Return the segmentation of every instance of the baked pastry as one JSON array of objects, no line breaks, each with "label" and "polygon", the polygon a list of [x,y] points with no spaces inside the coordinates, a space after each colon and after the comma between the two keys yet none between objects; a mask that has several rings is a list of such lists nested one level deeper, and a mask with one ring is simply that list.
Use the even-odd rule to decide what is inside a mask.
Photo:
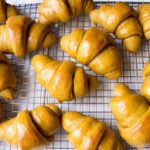
[{"label": "baked pastry", "polygon": [[43,3],[40,5],[39,10],[39,19],[38,19],[40,23],[51,25],[56,24],[60,22],[66,22],[70,20],[72,18],[76,16],[78,16],[83,13],[89,13],[93,8],[94,10],[94,4],[93,0],[43,0]]},{"label": "baked pastry", "polygon": [[138,94],[133,94],[127,86],[123,84],[119,83],[115,85],[114,90],[115,97],[112,98],[110,102],[110,107],[113,114],[117,121],[119,132],[122,138],[129,144],[134,147],[139,148],[145,147],[148,142],[149,142],[150,138],[150,109],[148,101],[142,96]]},{"label": "baked pastry", "polygon": [[142,95],[147,98],[150,103],[150,61],[147,61],[146,64],[143,69],[142,76],[144,83],[142,85],[140,90],[141,94]]},{"label": "baked pastry", "polygon": [[52,60],[49,56],[41,54],[40,54],[33,56],[32,61],[33,67],[37,73],[37,75],[36,77],[38,81],[42,86],[48,90],[50,95],[54,97],[60,102],[73,100],[75,98],[83,96],[89,92],[96,89],[98,87],[98,83],[97,79],[93,76],[86,74],[84,70],[80,67],[75,66],[75,63],[71,61],[63,61],[65,62],[56,61]]},{"label": "baked pastry", "polygon": [[93,24],[98,24],[108,31],[109,32],[114,33],[117,38],[123,40],[123,44],[126,50],[127,50],[130,52],[136,52],[139,48],[141,44],[142,30],[137,20],[137,12],[131,7],[127,4],[123,2],[118,2],[113,5],[114,6],[106,4],[101,5],[99,9],[96,9],[90,12],[90,18]]},{"label": "baked pastry", "polygon": [[24,57],[27,51],[28,52],[34,51],[40,48],[45,48],[49,47],[54,43],[56,42],[56,36],[50,32],[49,27],[45,25],[38,23],[37,23],[29,17],[25,16],[15,16],[11,17],[7,20],[6,25],[1,25],[0,28],[0,52],[9,53],[15,54],[16,57]]},{"label": "baked pastry", "polygon": [[143,29],[144,34],[146,38],[146,39],[150,40],[150,4],[141,4],[138,8],[137,10],[139,14],[139,20],[141,25]]},{"label": "baked pastry", "polygon": [[95,27],[90,27],[88,30],[80,29],[79,28],[74,30],[71,34],[68,34],[62,37],[60,42],[62,50],[68,53],[70,57],[76,58],[79,63],[86,65],[92,70],[96,73],[104,76],[109,79],[115,79],[121,76],[122,70],[122,59],[118,50],[114,44],[114,40],[112,36],[107,33],[103,30],[99,28]]},{"label": "baked pastry", "polygon": [[0,23],[6,22],[7,18],[9,18],[9,17],[18,15],[18,11],[16,7],[6,3],[5,0],[0,0]]},{"label": "baked pastry", "polygon": [[35,148],[45,144],[49,144],[54,138],[54,134],[57,128],[59,127],[60,123],[61,112],[59,108],[55,105],[51,104],[47,104],[44,106],[39,106],[30,111],[26,110],[18,113],[17,116],[7,121],[0,123],[0,139],[3,140],[9,144],[13,145],[18,146],[21,148],[19,149],[25,150]]},{"label": "baked pastry", "polygon": [[64,129],[68,132],[69,132],[68,137],[67,135],[69,141],[74,147],[77,150],[119,150],[125,150],[124,146],[122,145],[118,139],[115,134],[111,129],[107,128],[105,123],[103,122],[101,122],[92,117],[84,115],[78,112],[71,111],[65,113],[62,118],[62,125]]},{"label": "baked pastry", "polygon": [[13,90],[16,86],[16,78],[14,73],[11,67],[8,59],[4,54],[0,52],[0,96],[7,99],[13,99]]}]

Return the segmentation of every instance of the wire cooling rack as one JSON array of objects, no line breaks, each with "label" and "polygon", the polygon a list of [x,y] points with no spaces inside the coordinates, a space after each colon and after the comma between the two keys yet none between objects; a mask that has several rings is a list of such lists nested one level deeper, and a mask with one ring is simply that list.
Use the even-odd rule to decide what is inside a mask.
[{"label": "wire cooling rack", "polygon": [[[150,42],[142,38],[142,44],[140,50],[136,53],[130,53],[124,50],[123,46],[121,41],[116,39],[117,46],[123,58],[123,74],[119,79],[111,81],[104,78],[104,77],[95,74],[87,68],[88,67],[83,66],[86,71],[88,73],[95,75],[99,81],[99,85],[98,89],[88,94],[82,98],[77,99],[70,102],[58,103],[55,99],[51,97],[45,89],[41,87],[41,85],[37,83],[35,75],[36,75],[31,63],[31,59],[34,54],[40,53],[47,54],[53,58],[53,59],[62,61],[67,60],[71,60],[77,63],[78,66],[82,66],[82,65],[76,62],[76,60],[70,57],[65,53],[61,50],[59,42],[60,38],[64,35],[70,33],[73,29],[78,28],[82,28],[87,29],[91,26],[95,26],[91,23],[88,15],[82,15],[77,17],[66,23],[61,23],[52,28],[52,30],[57,36],[58,42],[50,48],[45,49],[41,49],[32,53],[28,54],[25,58],[17,58],[13,55],[7,55],[11,63],[17,79],[17,87],[15,91],[15,96],[14,100],[1,100],[2,104],[3,112],[3,120],[5,120],[16,116],[17,112],[27,109],[31,109],[37,107],[35,106],[42,105],[48,103],[53,103],[59,106],[63,113],[67,111],[78,111],[91,116],[95,117],[101,121],[105,121],[110,128],[114,130],[119,137],[117,129],[116,122],[110,110],[109,105],[110,98],[114,95],[112,91],[115,83],[120,82],[126,83],[133,91],[138,93],[142,82],[142,69],[145,63],[150,57]],[[67,133],[60,127],[56,133],[54,142],[50,145],[44,148],[48,150],[72,150],[73,148],[69,143],[66,137]],[[24,4],[17,6],[21,14],[29,16],[37,21],[38,14],[37,9],[40,4]],[[19,149],[15,147],[8,145],[1,141],[0,144],[0,150],[14,150]],[[136,9],[141,2],[129,2],[128,4]],[[102,4],[107,2],[100,2],[96,1],[96,7],[98,7]],[[121,139],[127,149],[133,149],[128,145]],[[109,4],[113,4],[115,2],[109,2]],[[145,150],[150,148],[148,146]]]}]

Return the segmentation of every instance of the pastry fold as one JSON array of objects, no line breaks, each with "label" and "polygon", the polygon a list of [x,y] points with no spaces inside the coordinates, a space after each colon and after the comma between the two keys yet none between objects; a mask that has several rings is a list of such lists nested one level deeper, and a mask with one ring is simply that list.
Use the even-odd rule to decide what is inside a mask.
[{"label": "pastry fold", "polygon": [[47,48],[51,46],[52,44],[56,42],[56,36],[50,32],[50,30],[48,26],[38,23],[37,23],[29,17],[25,16],[12,16],[14,17],[10,17],[6,22],[6,25],[1,25],[0,28],[0,52],[7,53],[11,53],[15,55],[17,57],[23,57],[25,56],[27,52],[31,52],[36,50],[40,48]]},{"label": "pastry fold", "polygon": [[94,4],[93,0],[43,0],[43,3],[40,5],[39,10],[39,22],[45,24],[51,25],[56,24],[60,22],[66,22],[70,20],[72,18],[76,16],[78,16],[83,13],[89,13],[93,8],[94,10]]},{"label": "pastry fold", "polygon": [[36,76],[37,80],[42,86],[48,90],[50,95],[54,97],[60,102],[73,100],[73,99],[84,96],[86,94],[91,91],[96,89],[98,87],[98,83],[97,79],[93,76],[86,74],[83,68],[75,66],[75,63],[71,61],[63,61],[65,62],[56,61],[52,60],[49,56],[41,54],[36,54],[32,59],[32,61],[33,67],[37,74]]},{"label": "pastry fold", "polygon": [[138,94],[133,94],[128,87],[124,84],[119,83],[115,85],[114,90],[115,97],[112,98],[110,102],[110,107],[113,114],[117,121],[119,132],[122,138],[130,145],[134,147],[139,148],[145,147],[148,143],[150,139],[150,109],[148,101],[142,96]]},{"label": "pastry fold", "polygon": [[109,79],[115,79],[121,76],[122,72],[122,59],[120,54],[118,50],[114,44],[114,40],[112,36],[107,33],[103,30],[99,28],[95,27],[91,27],[87,30],[82,29],[76,28],[78,29],[73,30],[71,34],[68,34],[62,37],[60,43],[62,50],[68,53],[70,57],[76,58],[78,62],[87,66],[93,71],[98,74],[102,75]]},{"label": "pastry fold", "polygon": [[26,150],[38,147],[51,142],[54,138],[54,134],[57,128],[59,127],[60,123],[61,112],[59,108],[55,105],[51,104],[47,104],[44,106],[39,106],[30,111],[26,110],[18,113],[17,116],[9,120],[0,123],[0,139],[3,140],[9,144],[13,145],[18,146],[23,150]]},{"label": "pastry fold", "polygon": [[105,4],[101,5],[99,9],[92,10],[90,14],[90,18],[92,23],[94,24],[98,24],[103,27],[103,28],[109,32],[114,33],[117,38],[123,40],[123,44],[126,50],[127,50],[130,52],[135,52],[139,49],[141,44],[142,30],[140,25],[137,20],[137,16],[138,16],[137,12],[131,7],[127,4],[123,2],[118,2],[113,5]]},{"label": "pastry fold", "polygon": [[112,130],[108,128],[104,122],[101,122],[92,117],[84,115],[78,112],[72,111],[65,113],[62,118],[62,125],[64,129],[68,132],[69,132],[68,136],[67,136],[70,143],[74,146],[75,150],[125,150],[124,146],[122,145],[118,139],[115,134]]}]

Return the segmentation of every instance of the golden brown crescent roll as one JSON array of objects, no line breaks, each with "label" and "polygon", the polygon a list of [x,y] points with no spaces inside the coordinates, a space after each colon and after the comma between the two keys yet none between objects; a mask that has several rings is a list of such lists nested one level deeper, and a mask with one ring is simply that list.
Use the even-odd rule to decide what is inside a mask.
[{"label": "golden brown crescent roll", "polygon": [[45,24],[51,25],[56,24],[60,22],[66,22],[70,20],[70,19],[83,13],[89,13],[93,8],[94,10],[94,4],[93,0],[43,0],[43,3],[40,5],[39,10],[39,22]]},{"label": "golden brown crescent roll", "polygon": [[5,0],[0,0],[0,23],[6,22],[7,18],[9,18],[9,17],[18,15],[18,11],[16,7],[13,6],[6,3]]},{"label": "golden brown crescent roll", "polygon": [[144,34],[146,38],[146,39],[150,40],[150,4],[141,4],[138,8],[137,10],[139,14],[139,20],[144,32]]},{"label": "golden brown crescent roll", "polygon": [[117,38],[123,40],[123,44],[126,50],[127,50],[130,52],[136,52],[139,48],[141,44],[142,31],[140,26],[136,18],[137,18],[137,12],[131,7],[125,3],[123,2],[118,2],[113,5],[114,6],[106,4],[101,5],[99,9],[94,9],[96,10],[91,11],[90,16],[91,21],[95,24],[99,24],[101,26],[109,32],[114,33]]},{"label": "golden brown crescent roll", "polygon": [[35,21],[30,18],[26,16],[15,16],[11,17],[7,20],[6,25],[1,25],[0,28],[0,52],[9,53],[15,54],[16,57],[24,57],[27,51],[28,52],[34,51],[40,48],[45,48],[50,47],[55,41],[56,43],[56,38],[54,34],[51,33],[49,27],[45,25],[39,23],[35,23]]},{"label": "golden brown crescent roll", "polygon": [[118,124],[118,128],[121,136],[128,144],[137,148],[141,148],[145,146],[149,142],[150,138],[150,109],[148,101],[142,96],[138,94],[133,94],[127,86],[123,84],[119,83],[115,85],[114,90],[115,97],[112,98],[110,102],[111,111],[116,119]]},{"label": "golden brown crescent roll", "polygon": [[70,143],[74,146],[75,150],[125,150],[124,146],[122,145],[118,139],[115,134],[111,129],[107,128],[105,123],[103,122],[101,122],[92,117],[84,115],[78,112],[72,111],[65,113],[62,118],[62,125],[64,129],[68,132],[69,132],[68,136],[67,136]]},{"label": "golden brown crescent roll", "polygon": [[97,79],[93,76],[86,74],[84,70],[80,67],[75,66],[75,63],[71,61],[63,61],[65,62],[56,61],[52,60],[49,56],[40,54],[33,56],[32,61],[33,67],[37,73],[37,75],[36,77],[38,81],[42,86],[48,90],[50,95],[54,97],[60,102],[73,100],[75,98],[84,96],[86,94],[91,91],[96,89],[98,87],[98,83]]},{"label": "golden brown crescent roll", "polygon": [[13,90],[16,86],[16,78],[14,72],[13,72],[8,59],[4,54],[0,52],[0,96],[7,99],[13,99]]},{"label": "golden brown crescent roll", "polygon": [[150,103],[150,61],[147,61],[146,64],[143,69],[142,76],[144,83],[142,85],[140,90],[141,94],[142,95],[147,98]]},{"label": "golden brown crescent roll", "polygon": [[59,127],[60,123],[61,112],[59,108],[55,105],[51,104],[47,104],[44,106],[39,106],[30,111],[26,110],[18,113],[17,116],[7,121],[0,123],[0,139],[3,140],[9,144],[13,145],[18,146],[23,150],[27,150],[33,148],[46,144],[48,144],[54,139],[54,135],[57,128]]},{"label": "golden brown crescent roll", "polygon": [[100,28],[94,27],[90,27],[88,30],[80,29],[79,28],[74,30],[71,34],[68,34],[62,37],[60,42],[62,50],[66,52],[67,52],[70,56],[77,59],[77,61],[87,66],[96,73],[104,76],[109,79],[115,79],[121,76],[122,70],[122,59],[118,50],[114,45],[114,41],[113,37]]}]

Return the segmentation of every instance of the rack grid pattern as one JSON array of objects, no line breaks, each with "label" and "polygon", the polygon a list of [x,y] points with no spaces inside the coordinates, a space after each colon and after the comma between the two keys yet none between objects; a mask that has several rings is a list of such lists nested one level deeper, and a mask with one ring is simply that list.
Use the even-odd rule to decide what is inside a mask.
[{"label": "rack grid pattern", "polygon": [[[110,110],[109,105],[110,98],[113,96],[113,88],[115,83],[120,82],[126,83],[133,91],[138,93],[142,82],[142,70],[145,63],[150,57],[150,41],[148,41],[143,38],[142,41],[142,46],[138,52],[133,54],[128,52],[124,49],[120,40],[115,39],[118,48],[123,58],[123,74],[119,79],[111,81],[104,78],[104,77],[95,74],[86,67],[76,62],[76,60],[70,57],[65,53],[61,50],[59,42],[60,38],[64,35],[70,33],[73,29],[78,28],[82,28],[87,29],[91,26],[95,26],[91,23],[88,15],[82,15],[77,17],[66,23],[61,23],[51,28],[52,31],[57,35],[58,41],[51,48],[43,49],[33,52],[29,54],[24,58],[17,58],[12,54],[7,55],[11,63],[17,79],[17,87],[15,91],[15,96],[14,100],[1,100],[2,104],[3,112],[3,120],[16,116],[17,112],[27,109],[31,109],[39,105],[42,105],[48,103],[53,103],[59,106],[63,113],[71,110],[78,111],[83,113],[97,118],[98,120],[105,121],[110,128],[114,130],[119,137],[117,129],[116,122]],[[86,71],[87,72],[96,76],[99,82],[99,86],[98,89],[88,94],[82,98],[79,98],[70,102],[58,103],[55,99],[51,97],[48,93],[41,85],[37,83],[35,71],[33,69],[31,62],[32,56],[38,53],[49,54],[53,59],[62,61],[67,60],[71,60],[77,63],[78,66],[83,66]],[[51,145],[44,147],[44,149],[51,150],[73,150],[73,147],[69,143],[66,136],[68,134],[60,127],[57,132],[55,136],[55,141]],[[24,5],[19,5],[17,6],[21,14],[29,16],[37,21],[38,16],[38,12],[37,12],[39,4],[28,4]],[[0,144],[0,150],[15,150],[19,148],[12,146],[8,145],[1,141]],[[140,3],[136,2],[129,2],[130,5],[136,9]],[[95,1],[96,7],[99,7],[100,5],[108,2],[101,2]],[[127,149],[134,149],[128,145],[124,143]],[[143,150],[150,149],[150,147],[148,147]],[[115,3],[110,1],[109,4]],[[121,139],[122,143],[124,141]]]}]

